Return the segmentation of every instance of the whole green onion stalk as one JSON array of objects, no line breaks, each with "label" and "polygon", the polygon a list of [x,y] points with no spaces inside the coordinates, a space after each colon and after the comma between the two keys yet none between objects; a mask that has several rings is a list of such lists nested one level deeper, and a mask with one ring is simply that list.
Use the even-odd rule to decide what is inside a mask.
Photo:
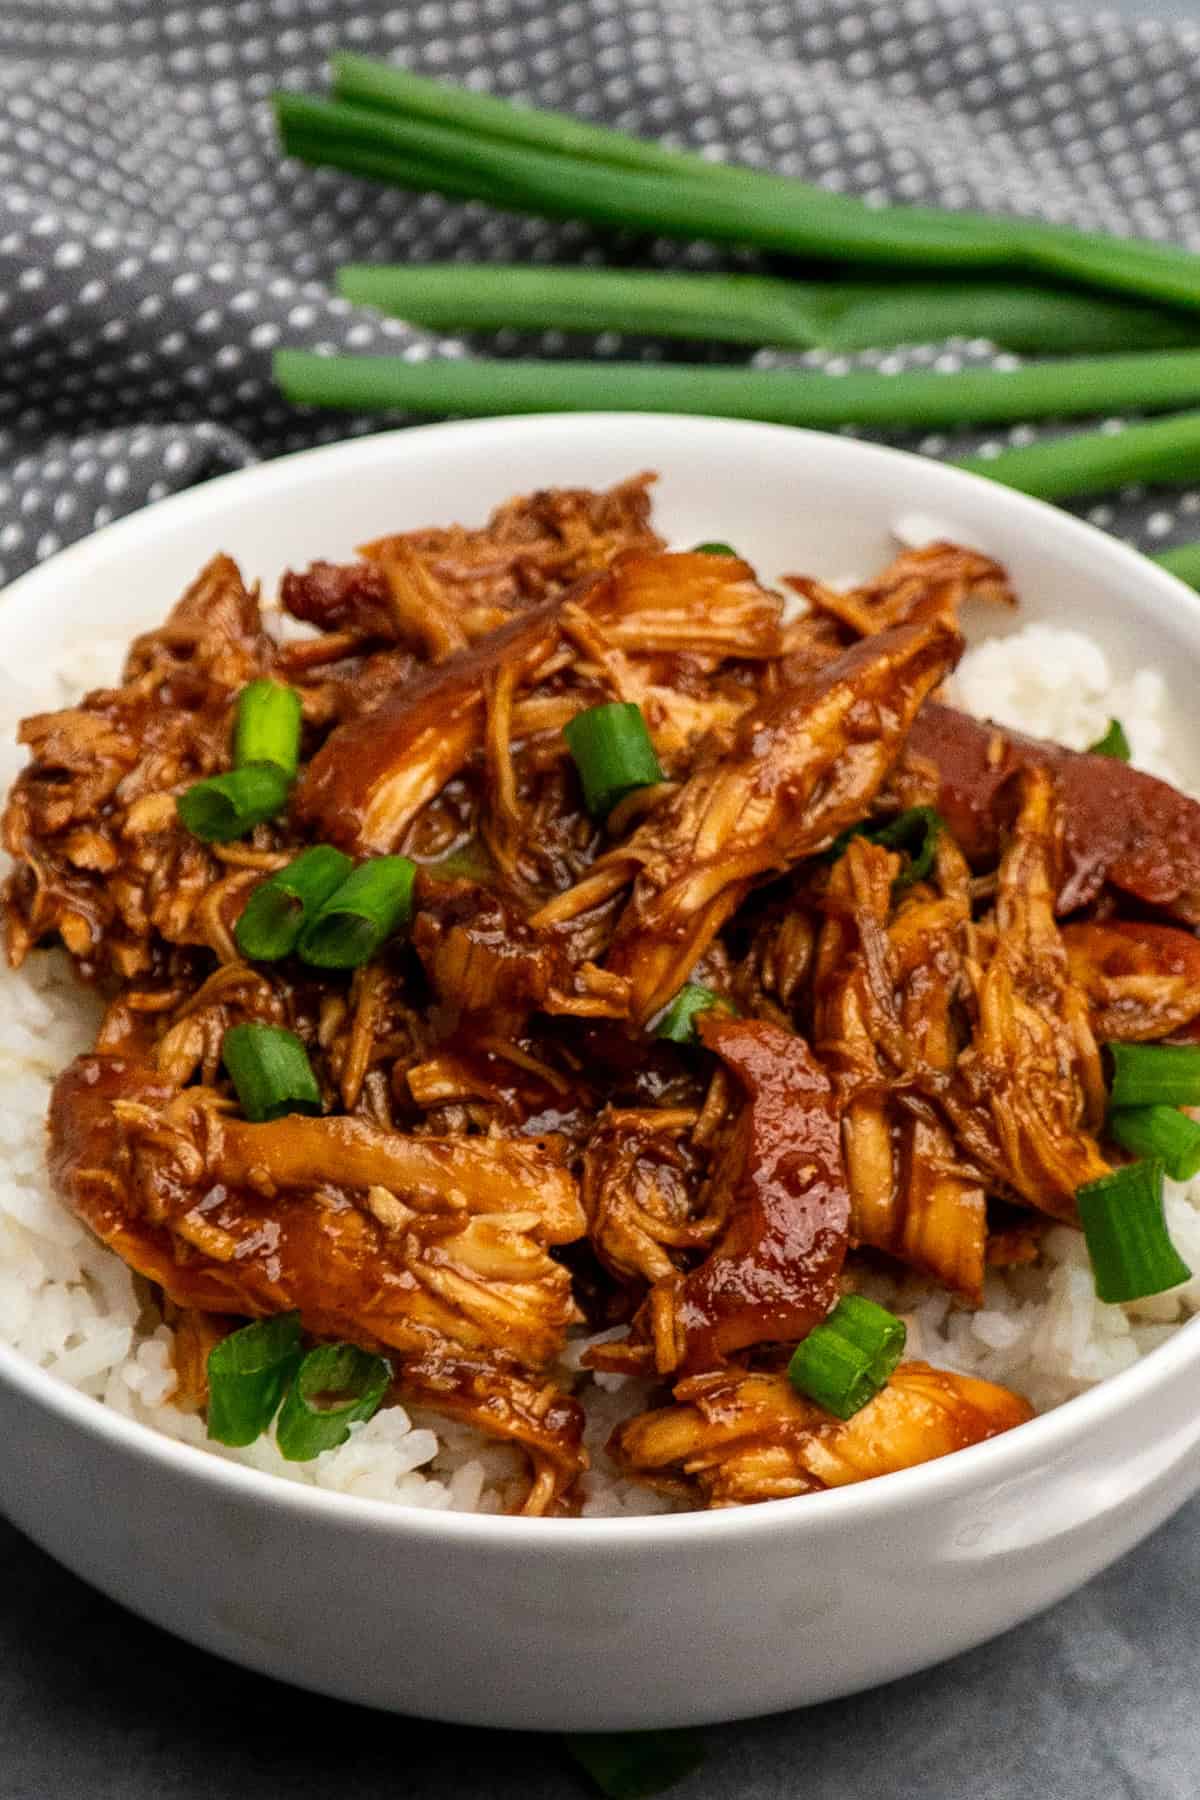
[{"label": "whole green onion stalk", "polygon": [[961,337],[985,338],[1003,348],[1026,353],[1086,354],[1189,346],[1200,342],[1200,321],[1147,306],[1073,291],[980,280],[799,281],[770,276],[452,263],[386,266],[348,265],[337,272],[338,291],[347,299],[433,329],[553,329],[585,333],[622,332],[677,339],[845,352]]},{"label": "whole green onion stalk", "polygon": [[1193,308],[1200,307],[1200,263],[1181,247],[1111,238],[1036,221],[896,206],[881,208],[771,173],[718,163],[555,114],[518,107],[349,54],[334,58],[336,98],[331,102],[291,93],[275,97],[284,148],[299,157],[408,187],[482,199],[515,210],[687,237],[741,243],[826,260],[899,267],[1020,271]]}]

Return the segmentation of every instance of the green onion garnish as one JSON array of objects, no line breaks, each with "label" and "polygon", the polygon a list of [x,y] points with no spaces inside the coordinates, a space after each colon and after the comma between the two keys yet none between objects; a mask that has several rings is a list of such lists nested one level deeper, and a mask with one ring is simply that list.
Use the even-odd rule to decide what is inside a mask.
[{"label": "green onion garnish", "polygon": [[899,892],[929,876],[933,872],[938,838],[945,825],[940,815],[931,807],[921,806],[905,810],[886,822],[865,821],[842,832],[834,841],[826,855],[833,861],[841,856],[853,838],[860,836],[887,848],[906,851],[910,861],[894,882],[894,891]]},{"label": "green onion garnish", "polygon": [[864,1407],[885,1386],[902,1355],[906,1339],[905,1323],[883,1308],[858,1296],[846,1296],[797,1348],[789,1365],[788,1375],[796,1389],[839,1418],[848,1419]]},{"label": "green onion garnish", "polygon": [[1172,1180],[1188,1181],[1200,1171],[1200,1124],[1175,1108],[1163,1105],[1129,1108],[1110,1113],[1106,1126],[1107,1136],[1134,1155],[1159,1160]]},{"label": "green onion garnish", "polygon": [[289,1461],[306,1461],[347,1441],[352,1424],[370,1419],[382,1401],[391,1379],[391,1367],[385,1359],[349,1344],[324,1345],[306,1354],[284,1401],[275,1434],[281,1454]]},{"label": "green onion garnish", "polygon": [[185,827],[196,837],[205,842],[225,842],[245,835],[256,825],[274,817],[286,807],[291,778],[272,762],[247,765],[198,782],[176,798],[177,811]]},{"label": "green onion garnish", "polygon": [[684,1779],[702,1763],[706,1754],[701,1738],[688,1730],[626,1733],[564,1735],[563,1744],[569,1755],[580,1765],[607,1800],[647,1800]]},{"label": "green onion garnish", "polygon": [[352,859],[329,845],[318,845],[306,851],[254,890],[234,928],[235,939],[244,956],[253,960],[276,960],[288,954],[295,946],[306,923],[343,883],[353,868]]},{"label": "green onion garnish", "polygon": [[1106,731],[1101,738],[1089,746],[1089,753],[1100,755],[1124,762],[1131,761],[1131,747],[1121,722],[1115,718],[1111,718]]},{"label": "green onion garnish", "polygon": [[290,778],[294,778],[298,767],[301,730],[301,699],[297,690],[270,680],[257,680],[243,689],[238,698],[234,732],[234,759],[237,767],[258,764],[274,764]]},{"label": "green onion garnish", "polygon": [[1200,1104],[1200,1047],[1185,1045],[1151,1045],[1136,1043],[1111,1043],[1106,1046],[1112,1061],[1113,1075],[1109,1099],[1112,1110],[1160,1105],[1175,1106]]},{"label": "green onion garnish", "polygon": [[256,1123],[273,1121],[291,1113],[320,1114],[322,1107],[322,1096],[302,1041],[288,1030],[254,1021],[237,1025],[225,1033],[221,1053],[246,1117]]},{"label": "green onion garnish", "polygon": [[580,775],[587,809],[594,817],[606,817],[619,800],[634,789],[662,781],[662,771],[640,709],[635,703],[604,703],[581,712],[564,727],[564,735]]},{"label": "green onion garnish", "polygon": [[207,1428],[209,1438],[229,1446],[245,1446],[257,1439],[269,1426],[300,1361],[300,1314],[291,1312],[255,1322],[232,1333],[214,1346],[207,1359],[209,1392]]},{"label": "green onion garnish", "polygon": [[1163,1212],[1163,1166],[1155,1160],[1132,1163],[1079,1189],[1076,1198],[1100,1301],[1119,1304],[1156,1294],[1190,1279],[1191,1271],[1177,1253],[1168,1235]]},{"label": "green onion garnish", "polygon": [[693,547],[692,554],[703,554],[727,557],[737,557],[739,553],[726,543],[717,541],[699,543]]},{"label": "green onion garnish", "polygon": [[382,856],[360,864],[324,903],[300,936],[299,957],[317,968],[354,969],[367,961],[400,926],[411,918],[415,865],[404,856]]},{"label": "green onion garnish", "polygon": [[688,983],[678,991],[661,1016],[654,1029],[656,1036],[680,1044],[690,1044],[696,1041],[696,1018],[702,1013],[716,1009],[728,1013],[733,1011],[728,1001],[712,990],[700,984]]},{"label": "green onion garnish", "polygon": [[888,1380],[900,1361],[906,1344],[907,1330],[905,1322],[877,1303],[857,1294],[847,1294],[840,1299],[824,1322],[823,1329],[834,1329],[857,1346],[868,1356],[872,1375],[881,1386]]}]

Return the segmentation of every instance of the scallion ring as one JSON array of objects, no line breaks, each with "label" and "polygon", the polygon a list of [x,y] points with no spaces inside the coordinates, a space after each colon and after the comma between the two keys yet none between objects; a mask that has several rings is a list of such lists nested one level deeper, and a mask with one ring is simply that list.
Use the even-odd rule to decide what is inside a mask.
[{"label": "scallion ring", "polygon": [[795,1389],[843,1421],[855,1415],[883,1389],[899,1361],[907,1338],[904,1322],[878,1305],[855,1296],[846,1296],[798,1346],[789,1363],[788,1375]]},{"label": "scallion ring", "polygon": [[299,938],[300,959],[318,968],[353,969],[365,963],[397,929],[411,918],[415,865],[405,856],[384,856],[367,861],[355,868],[320,908]]},{"label": "scallion ring", "polygon": [[301,729],[301,699],[296,689],[263,678],[250,684],[239,693],[234,729],[234,760],[237,767],[259,764],[273,764],[293,779],[298,769]]},{"label": "scallion ring", "polygon": [[1113,1074],[1109,1099],[1113,1111],[1130,1107],[1200,1105],[1200,1046],[1129,1043],[1111,1043],[1106,1046],[1112,1062]]},{"label": "scallion ring", "polygon": [[1200,1124],[1176,1108],[1163,1105],[1127,1108],[1110,1113],[1106,1126],[1107,1136],[1135,1156],[1156,1159],[1162,1163],[1167,1174],[1175,1181],[1190,1181],[1200,1170]]},{"label": "scallion ring", "polygon": [[580,776],[586,808],[594,817],[605,818],[622,797],[637,788],[662,781],[663,774],[640,708],[634,703],[603,703],[579,713],[564,726],[564,735]]},{"label": "scallion ring", "polygon": [[235,926],[234,935],[241,953],[250,960],[277,960],[292,952],[305,926],[347,878],[354,866],[351,859],[330,845],[317,845],[306,851],[254,889]]},{"label": "scallion ring", "polygon": [[688,983],[678,991],[654,1026],[655,1036],[679,1044],[690,1044],[696,1041],[696,1020],[699,1015],[710,1010],[720,1010],[729,1014],[733,1010],[728,1001],[714,991],[700,984]]},{"label": "scallion ring", "polygon": [[1164,1291],[1190,1279],[1191,1272],[1169,1239],[1163,1211],[1163,1166],[1159,1161],[1149,1160],[1131,1163],[1079,1189],[1076,1198],[1099,1299],[1107,1303],[1125,1303]]},{"label": "scallion ring", "polygon": [[209,1438],[228,1446],[245,1446],[255,1441],[270,1425],[300,1362],[300,1314],[291,1312],[255,1322],[230,1334],[212,1348],[207,1360],[208,1387],[207,1430]]},{"label": "scallion ring", "polygon": [[607,1800],[645,1800],[674,1785],[700,1766],[705,1756],[704,1743],[693,1733],[686,1730],[591,1734],[569,1734],[562,1739],[565,1748]]},{"label": "scallion ring", "polygon": [[371,1419],[385,1395],[391,1380],[391,1367],[385,1359],[349,1344],[322,1345],[304,1357],[283,1403],[276,1430],[277,1445],[287,1461],[307,1461],[347,1440],[352,1424]]},{"label": "scallion ring", "polygon": [[289,776],[274,763],[266,762],[243,766],[198,782],[176,798],[178,815],[191,834],[205,842],[226,842],[246,835],[256,825],[277,816],[286,807],[290,785]]},{"label": "scallion ring", "polygon": [[909,861],[894,883],[894,891],[898,893],[920,881],[927,879],[934,869],[938,839],[945,825],[941,817],[932,807],[920,806],[905,810],[891,819],[880,821],[866,820],[842,832],[835,840],[826,854],[832,861],[841,856],[853,838],[861,836],[886,848],[906,851]]},{"label": "scallion ring", "polygon": [[738,558],[738,552],[729,544],[719,541],[712,541],[698,544],[693,547],[692,553],[733,558]]},{"label": "scallion ring", "polygon": [[322,1096],[303,1043],[289,1030],[257,1022],[247,1022],[231,1028],[224,1035],[221,1054],[247,1119],[255,1123],[270,1122],[292,1113],[319,1114],[322,1109]]},{"label": "scallion ring", "polygon": [[1124,762],[1129,762],[1132,754],[1130,743],[1120,720],[1114,717],[1110,719],[1107,729],[1101,738],[1088,747],[1089,753],[1103,756]]}]

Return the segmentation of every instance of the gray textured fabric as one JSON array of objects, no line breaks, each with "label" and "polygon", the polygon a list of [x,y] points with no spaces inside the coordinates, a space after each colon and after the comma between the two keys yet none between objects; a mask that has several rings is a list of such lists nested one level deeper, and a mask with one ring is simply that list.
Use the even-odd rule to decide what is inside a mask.
[{"label": "gray textured fabric", "polygon": [[[555,0],[360,0],[232,0],[200,6],[159,0],[8,0],[0,10],[0,580],[110,519],[221,470],[389,422],[295,413],[271,389],[269,352],[281,342],[430,355],[438,340],[330,297],[327,284],[339,261],[480,256],[751,267],[754,259],[528,220],[396,192],[281,160],[265,99],[275,84],[316,87],[335,44],[399,58],[420,69],[874,196],[1038,213],[1080,225],[1200,243],[1197,25],[1036,10],[991,11],[957,0]],[[1154,548],[1199,534],[1200,493],[1128,494],[1088,515]],[[931,346],[884,358],[884,368],[996,359],[984,343]],[[591,346],[600,356],[695,357],[696,350],[609,338]],[[476,348],[559,355],[563,339],[474,338]],[[927,454],[950,455],[980,444],[969,434],[914,440]],[[1020,426],[989,441],[1029,440]]]}]

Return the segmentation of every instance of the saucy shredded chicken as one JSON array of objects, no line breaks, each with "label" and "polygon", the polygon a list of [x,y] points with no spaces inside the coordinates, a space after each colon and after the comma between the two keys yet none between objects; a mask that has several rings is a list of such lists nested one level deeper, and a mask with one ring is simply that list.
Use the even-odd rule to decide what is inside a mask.
[{"label": "saucy shredded chicken", "polygon": [[[1032,1409],[1004,1388],[908,1360],[844,1419],[796,1388],[786,1363],[872,1270],[909,1270],[978,1307],[987,1269],[1035,1261],[1046,1222],[1077,1223],[1075,1194],[1121,1159],[1104,1140],[1103,1041],[1165,1039],[1200,1019],[1200,805],[1127,765],[999,731],[944,704],[966,600],[1015,602],[1002,568],[946,543],[908,552],[856,590],[789,576],[801,616],[738,555],[665,550],[650,521],[648,476],[605,492],[549,491],[509,502],[486,524],[380,536],[353,561],[288,573],[272,608],[218,555],[158,628],[133,642],[120,683],[21,727],[31,758],[7,797],[5,921],[10,962],[57,943],[106,1007],[95,1047],[58,1076],[49,1117],[51,1174],[67,1205],[141,1277],[175,1340],[178,1406],[205,1408],[211,1353],[247,1321],[294,1313],[306,1344],[346,1343],[387,1357],[391,1399],[469,1424],[523,1453],[529,1473],[512,1505],[530,1514],[577,1511],[584,1493],[586,1369],[630,1378],[633,1407],[604,1452],[610,1467],[694,1505],[728,1506],[816,1492],[944,1456],[1022,1423]],[[238,921],[263,885],[316,844],[414,863],[411,926],[385,933],[353,968],[242,954]],[[299,695],[299,768],[287,802],[225,841],[200,841],[180,817],[179,796],[233,767],[238,696],[265,678]],[[613,704],[639,716],[655,769],[590,813],[564,727]],[[291,1033],[312,1076],[306,1109],[249,1117],[227,1065],[228,1034],[247,1025]],[[693,1025],[671,1023],[683,998],[699,993]]]}]

